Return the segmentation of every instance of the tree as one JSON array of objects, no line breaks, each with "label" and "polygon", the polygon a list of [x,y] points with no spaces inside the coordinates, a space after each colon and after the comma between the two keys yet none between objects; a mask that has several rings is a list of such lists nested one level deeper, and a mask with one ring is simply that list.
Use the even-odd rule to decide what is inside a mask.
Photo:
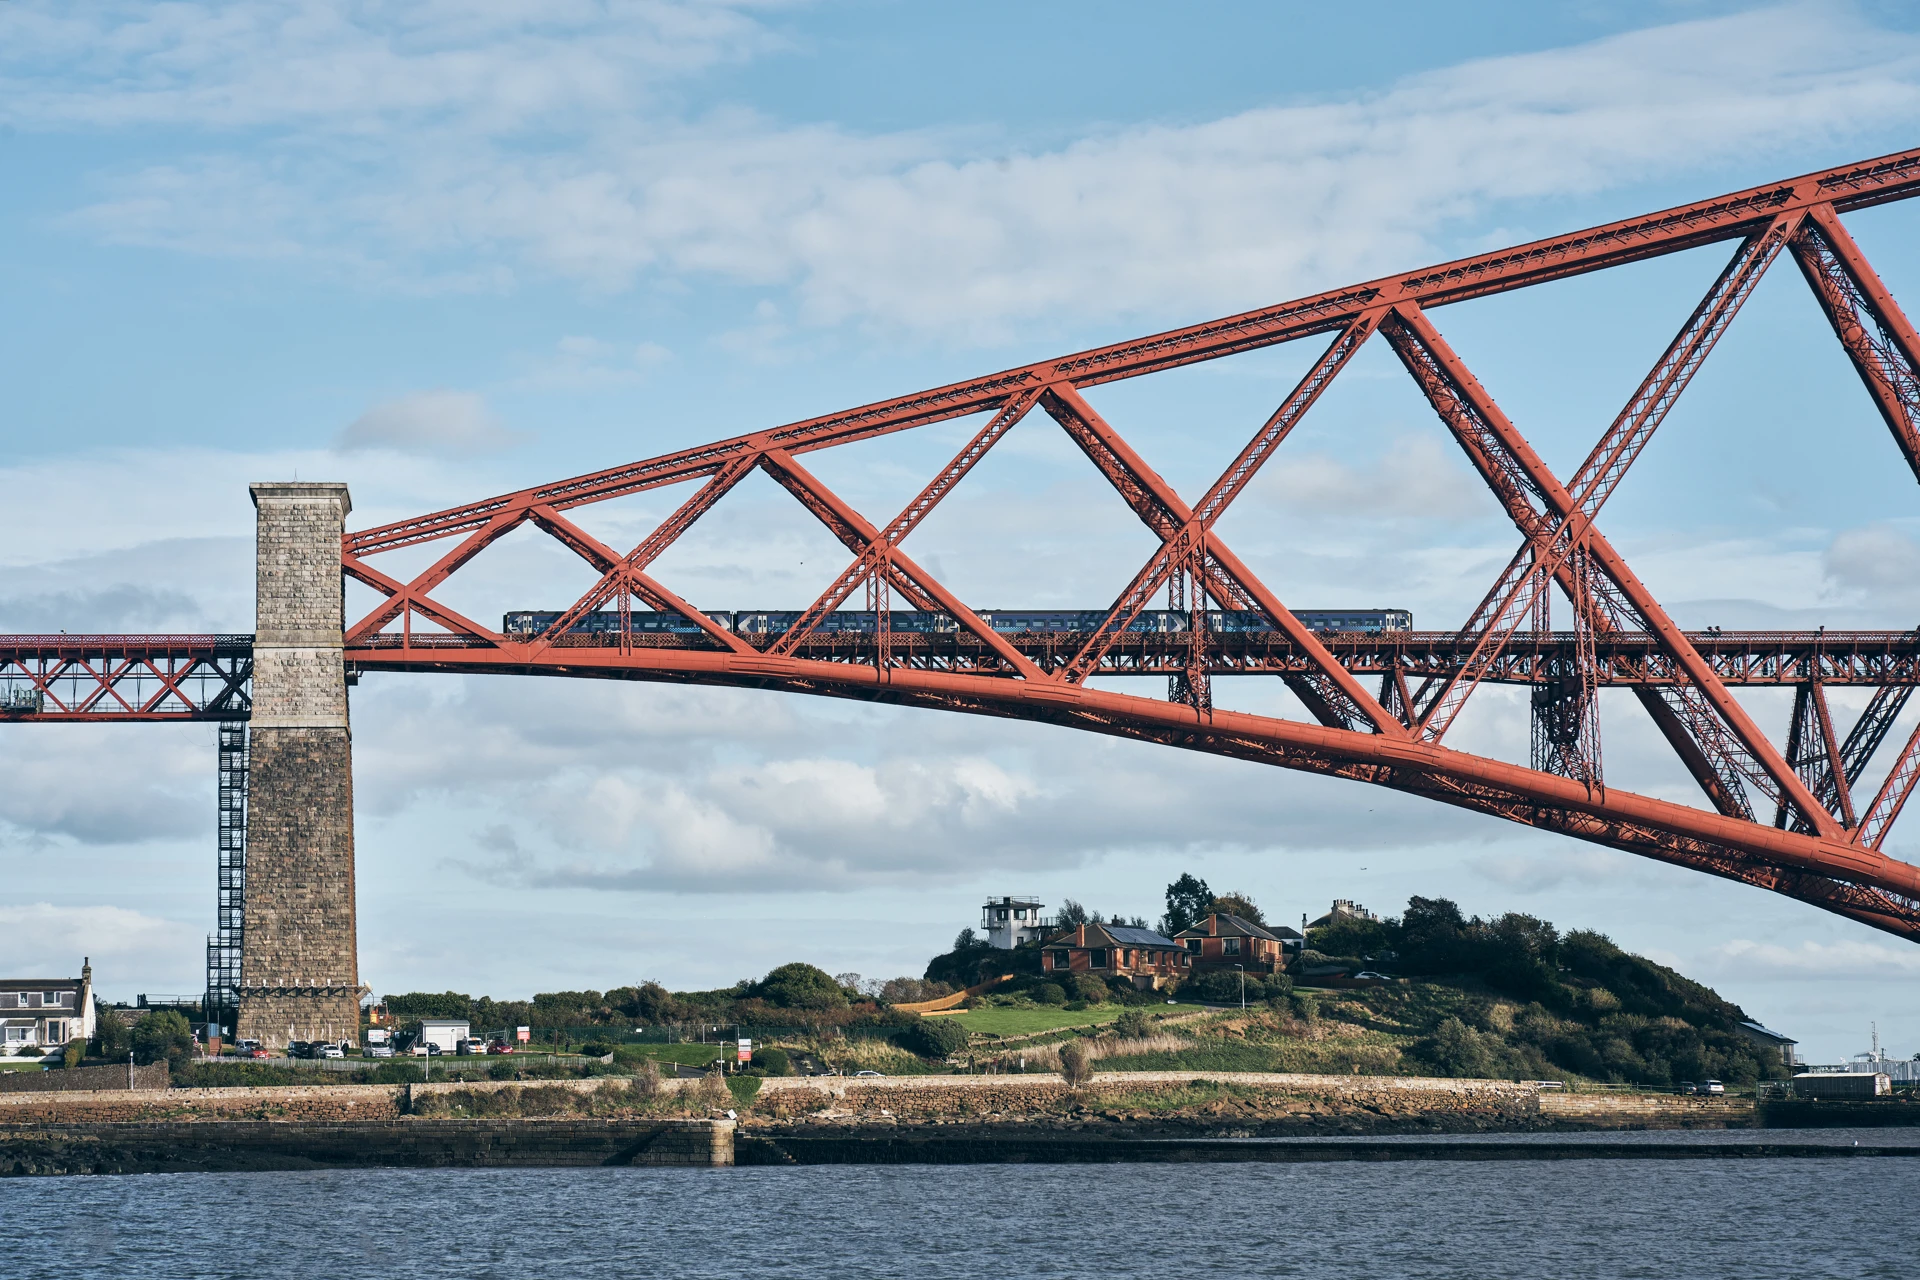
[{"label": "tree", "polygon": [[1230,914],[1254,924],[1264,926],[1264,915],[1251,898],[1241,892],[1228,892],[1214,897],[1208,906],[1207,913]]},{"label": "tree", "polygon": [[131,1043],[136,1063],[146,1065],[165,1058],[176,1070],[185,1065],[192,1052],[193,1038],[191,1027],[184,1015],[176,1010],[153,1010],[141,1018],[131,1030]]},{"label": "tree", "polygon": [[1098,913],[1090,913],[1081,903],[1069,898],[1064,900],[1058,916],[1058,923],[1062,929],[1071,928],[1084,924],[1101,922]]},{"label": "tree", "polygon": [[845,1008],[848,1002],[844,991],[830,975],[811,965],[797,962],[781,966],[769,972],[764,979],[752,986],[751,993],[780,1008],[811,1009]]},{"label": "tree", "polygon": [[1183,873],[1179,879],[1167,886],[1165,894],[1166,914],[1162,921],[1161,932],[1170,937],[1197,924],[1205,915],[1214,895],[1205,882],[1188,873]]},{"label": "tree", "polygon": [[965,927],[956,936],[953,946],[954,952],[963,952],[990,945],[977,937],[974,929],[970,927]]},{"label": "tree", "polygon": [[89,1051],[92,1055],[113,1061],[124,1059],[131,1047],[129,1028],[114,1010],[102,1007],[97,1010],[95,1035],[89,1046]]}]

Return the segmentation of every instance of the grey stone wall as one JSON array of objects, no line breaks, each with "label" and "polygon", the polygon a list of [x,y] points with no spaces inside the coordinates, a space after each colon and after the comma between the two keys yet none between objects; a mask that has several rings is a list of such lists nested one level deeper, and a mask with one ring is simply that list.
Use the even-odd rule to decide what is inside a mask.
[{"label": "grey stone wall", "polygon": [[344,484],[276,483],[251,486],[257,512],[256,553],[257,614],[254,659],[246,898],[238,1034],[277,1047],[292,1039],[357,1040],[359,995],[352,803],[351,741],[342,655],[343,617],[340,540],[351,502]]}]

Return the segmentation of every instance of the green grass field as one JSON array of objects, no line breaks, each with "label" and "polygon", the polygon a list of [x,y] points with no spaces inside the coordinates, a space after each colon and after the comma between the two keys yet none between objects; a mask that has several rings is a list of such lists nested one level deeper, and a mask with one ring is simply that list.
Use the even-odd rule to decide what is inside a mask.
[{"label": "green grass field", "polygon": [[[971,1010],[950,1017],[971,1033],[1005,1036],[1026,1035],[1073,1027],[1105,1025],[1117,1019],[1127,1006],[1103,1003],[1077,1012],[1055,1007],[1021,1008],[990,1007]],[[1203,1006],[1195,1004],[1161,1005],[1142,1007],[1148,1015],[1200,1012]]]},{"label": "green grass field", "polygon": [[37,1070],[42,1070],[42,1058],[0,1058],[0,1071]]},{"label": "green grass field", "polygon": [[641,1057],[649,1057],[659,1062],[674,1063],[695,1067],[703,1067],[733,1047],[719,1044],[677,1044],[647,1044],[625,1045],[616,1047],[616,1061],[636,1061]]}]

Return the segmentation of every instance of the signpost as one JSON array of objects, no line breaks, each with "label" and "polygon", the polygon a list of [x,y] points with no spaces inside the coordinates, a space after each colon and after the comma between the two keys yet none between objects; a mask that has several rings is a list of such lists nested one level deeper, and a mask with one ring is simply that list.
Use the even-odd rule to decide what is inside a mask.
[{"label": "signpost", "polygon": [[515,1029],[515,1036],[518,1043],[525,1044],[529,1043],[531,1038],[531,1030],[529,1026],[517,1026]]},{"label": "signpost", "polygon": [[747,1064],[751,1061],[752,1045],[751,1040],[747,1038],[737,1039],[738,1058],[739,1064]]}]

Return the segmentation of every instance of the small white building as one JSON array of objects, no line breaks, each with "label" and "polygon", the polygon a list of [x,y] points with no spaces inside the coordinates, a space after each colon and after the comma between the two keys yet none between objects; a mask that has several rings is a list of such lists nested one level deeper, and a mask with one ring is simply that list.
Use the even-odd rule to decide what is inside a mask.
[{"label": "small white building", "polygon": [[465,1019],[422,1019],[420,1033],[414,1043],[416,1049],[421,1050],[428,1044],[436,1045],[443,1053],[451,1054],[457,1053],[461,1041],[470,1038],[470,1021]]},{"label": "small white building", "polygon": [[44,1052],[76,1039],[87,1040],[95,1034],[97,1018],[89,959],[84,959],[80,977],[59,979],[0,979],[0,1052],[12,1057],[30,1045]]},{"label": "small white building", "polygon": [[1038,942],[1055,930],[1056,922],[1042,917],[1043,904],[1032,895],[1015,895],[987,900],[983,907],[981,930],[989,944],[996,948],[1010,950],[1025,942]]}]

